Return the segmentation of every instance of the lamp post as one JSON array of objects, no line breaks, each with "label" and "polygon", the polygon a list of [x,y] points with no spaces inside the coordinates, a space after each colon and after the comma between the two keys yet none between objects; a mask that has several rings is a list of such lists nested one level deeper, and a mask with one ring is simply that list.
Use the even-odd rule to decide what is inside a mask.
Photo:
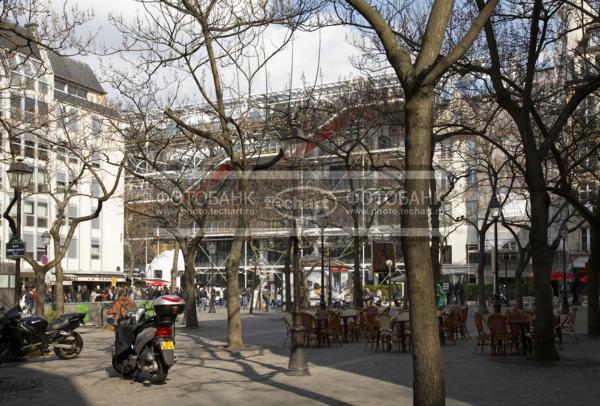
[{"label": "lamp post", "polygon": [[321,278],[320,301],[320,309],[326,309],[325,296],[325,247],[324,234],[324,230],[326,226],[325,212],[324,207],[321,207],[319,215],[320,215],[321,231]]},{"label": "lamp post", "polygon": [[[14,190],[14,197],[7,209],[7,214],[10,210],[16,201],[17,207],[16,224],[11,228],[13,232],[14,238],[20,240],[21,228],[21,199],[22,191],[29,186],[33,173],[33,169],[21,159],[19,159],[14,162],[12,162],[7,171],[10,185]],[[15,258],[15,303],[19,302],[21,290],[20,277],[20,258]]]},{"label": "lamp post", "polygon": [[47,256],[48,252],[48,247],[51,241],[51,234],[47,231],[45,231],[41,236],[41,241],[45,248],[45,253]]},{"label": "lamp post", "polygon": [[332,281],[331,259],[331,253],[330,251],[332,242],[331,241],[327,243],[328,264],[328,287],[329,285],[328,294],[328,303],[330,308],[334,307],[333,306],[332,297],[332,286],[333,288]]},{"label": "lamp post", "polygon": [[501,313],[501,306],[499,294],[498,271],[498,227],[497,229],[498,220],[501,215],[502,208],[498,200],[495,191],[490,202],[490,211],[492,216],[494,220],[494,286],[494,313]]},{"label": "lamp post", "polygon": [[211,266],[211,272],[209,284],[211,284],[210,283],[214,277],[214,262],[213,258],[215,257],[217,250],[216,242],[214,241],[210,241],[207,245],[207,247],[210,258],[209,258]]},{"label": "lamp post", "polygon": [[[300,312],[300,304],[302,301],[302,293],[301,289],[302,277],[300,271],[300,257],[299,242],[302,224],[300,220],[297,216],[297,208],[295,202],[293,202],[292,209],[292,231],[291,235],[293,254],[293,295],[294,293],[293,305],[291,334],[292,338],[287,375],[300,376],[304,376],[309,374],[308,366],[305,359],[304,344],[304,327],[302,323]],[[298,127],[293,125],[290,132],[287,136],[280,139],[282,150],[287,161],[292,165],[298,161],[302,160],[304,151],[301,142],[304,136],[303,131]]]},{"label": "lamp post", "polygon": [[566,264],[567,246],[568,230],[565,224],[563,224],[560,229],[560,235],[562,239],[563,243],[563,277],[561,293],[561,297],[560,314],[569,314],[569,308],[566,287]]},{"label": "lamp post", "polygon": [[388,259],[387,261],[386,259],[386,266],[388,269],[388,295],[389,305],[391,308],[392,300],[392,292],[391,275],[391,271],[394,264],[392,260]]}]

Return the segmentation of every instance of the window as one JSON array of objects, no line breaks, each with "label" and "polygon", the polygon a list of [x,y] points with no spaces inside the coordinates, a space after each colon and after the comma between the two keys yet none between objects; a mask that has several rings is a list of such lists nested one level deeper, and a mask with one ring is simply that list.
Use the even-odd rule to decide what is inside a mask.
[{"label": "window", "polygon": [[590,252],[590,248],[591,236],[590,229],[586,227],[581,227],[580,230],[580,245],[581,243],[580,250],[582,252]]},{"label": "window", "polygon": [[162,279],[162,270],[155,270],[154,273],[155,279]]},{"label": "window", "polygon": [[42,101],[37,100],[39,101],[37,102],[38,108],[38,119],[40,123],[45,124],[48,122],[48,104]]},{"label": "window", "polygon": [[36,102],[33,98],[26,96],[25,98],[24,117],[24,121],[31,123],[35,122],[35,110]]},{"label": "window", "polygon": [[63,172],[58,172],[56,176],[56,187],[57,191],[62,192],[66,190],[67,184],[66,174]]},{"label": "window", "polygon": [[11,118],[14,120],[21,120],[22,118],[22,98],[19,94],[13,93],[11,95]]},{"label": "window", "polygon": [[467,201],[466,204],[466,217],[469,221],[473,222],[477,222],[478,218],[478,206],[477,201]]},{"label": "window", "polygon": [[34,251],[34,241],[35,243],[34,235],[30,233],[25,233],[23,238],[26,245],[26,253],[32,255],[33,257]]},{"label": "window", "polygon": [[101,197],[101,189],[99,183],[94,179],[92,179],[91,184],[90,191],[92,199],[93,198],[97,198]]},{"label": "window", "polygon": [[35,213],[34,206],[35,202],[33,201],[25,201],[24,204],[25,226],[30,227],[34,227],[35,225]]},{"label": "window", "polygon": [[444,245],[446,246],[442,246],[441,254],[442,258],[442,263],[445,264],[452,264],[452,246]]},{"label": "window", "polygon": [[65,92],[66,87],[66,83],[64,81],[57,79],[55,79],[54,85],[56,90],[58,90],[62,92]]},{"label": "window", "polygon": [[48,158],[48,144],[42,143],[38,143],[38,159],[41,160],[46,161]]},{"label": "window", "polygon": [[92,156],[92,167],[95,169],[100,169],[101,167],[101,161],[102,157],[100,153],[98,152],[94,152]]},{"label": "window", "polygon": [[595,189],[595,187],[594,183],[586,182],[587,183],[582,183],[580,184],[578,189],[579,195],[580,200],[584,203],[592,203],[593,201],[593,197]]},{"label": "window", "polygon": [[17,136],[15,136],[12,140],[12,146],[15,155],[22,155],[21,138]]},{"label": "window", "polygon": [[47,94],[49,89],[48,84],[47,84],[44,82],[38,81],[38,91],[39,93],[44,95]]},{"label": "window", "polygon": [[35,141],[29,139],[25,139],[24,143],[25,147],[24,150],[24,154],[26,157],[33,158],[35,157]]},{"label": "window", "polygon": [[43,243],[41,234],[37,234],[36,242],[37,244],[36,255],[36,259],[38,262],[41,261],[41,257],[44,255],[47,255],[47,248]]},{"label": "window", "polygon": [[38,202],[37,205],[37,227],[40,228],[46,228],[48,225],[48,203],[46,202]]},{"label": "window", "polygon": [[92,239],[91,244],[91,258],[92,260],[96,260],[100,259],[100,243],[99,239]]},{"label": "window", "polygon": [[67,258],[72,259],[76,259],[77,257],[77,250],[78,252],[77,245],[77,238],[75,237],[73,237],[69,245],[67,254]]},{"label": "window", "polygon": [[[100,229],[100,217],[102,214],[100,213],[98,217],[92,219],[91,221],[91,225],[92,229]],[[97,208],[97,203],[93,202],[95,203],[92,203],[92,213],[94,213]]]},{"label": "window", "polygon": [[67,209],[68,223],[66,223],[70,226],[73,222],[74,219],[78,217],[78,210],[77,206],[73,205],[69,205]]}]

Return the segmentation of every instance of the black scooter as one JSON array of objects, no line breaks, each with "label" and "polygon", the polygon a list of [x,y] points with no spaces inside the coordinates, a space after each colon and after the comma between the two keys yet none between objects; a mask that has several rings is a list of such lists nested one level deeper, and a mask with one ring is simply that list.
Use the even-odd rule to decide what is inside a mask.
[{"label": "black scooter", "polygon": [[10,359],[21,359],[39,350],[44,354],[53,351],[60,359],[72,359],[78,356],[83,347],[83,341],[80,335],[74,330],[82,324],[86,313],[71,313],[62,315],[56,320],[49,322],[42,317],[36,316],[21,317],[21,309],[18,305],[6,311],[0,307],[0,363]]},{"label": "black scooter", "polygon": [[177,315],[182,313],[186,303],[181,297],[173,295],[166,295],[155,299],[153,303],[154,317],[147,318],[144,309],[128,313],[126,317],[118,319],[112,356],[112,364],[115,370],[123,376],[132,377],[135,381],[140,373],[150,373],[150,383],[161,384],[166,381],[168,372],[175,362],[174,324]]}]

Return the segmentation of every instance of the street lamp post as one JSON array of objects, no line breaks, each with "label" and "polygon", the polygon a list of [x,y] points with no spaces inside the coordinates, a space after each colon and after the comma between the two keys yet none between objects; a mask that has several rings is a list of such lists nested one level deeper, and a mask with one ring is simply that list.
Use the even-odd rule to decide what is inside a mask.
[{"label": "street lamp post", "polygon": [[[292,338],[287,375],[300,376],[304,376],[309,374],[308,365],[305,360],[304,343],[304,327],[301,319],[300,310],[300,304],[302,300],[302,293],[301,288],[302,278],[300,270],[300,257],[299,242],[302,225],[296,215],[296,203],[292,204],[293,212],[292,220],[293,276],[293,290],[294,296],[293,305],[291,334]],[[285,157],[292,165],[303,158],[303,153],[301,141],[304,137],[303,131],[293,124],[290,134],[280,139],[283,152]]]},{"label": "street lamp post", "polygon": [[328,264],[328,284],[329,288],[328,291],[328,303],[330,308],[334,307],[333,306],[332,297],[332,280],[331,259],[331,251],[330,253],[331,245],[331,241],[327,244]]},{"label": "street lamp post", "polygon": [[501,306],[499,293],[498,270],[498,227],[497,229],[498,220],[501,215],[502,208],[498,200],[495,191],[490,202],[490,211],[494,221],[494,263],[495,267],[494,272],[494,313],[501,313]]},{"label": "street lamp post", "polygon": [[208,251],[210,258],[209,258],[211,266],[211,272],[209,284],[213,281],[214,275],[214,258],[216,254],[217,250],[216,242],[214,241],[210,241],[207,246]]},{"label": "street lamp post", "polygon": [[389,305],[391,308],[392,302],[392,295],[391,272],[392,268],[394,264],[392,260],[388,259],[387,261],[386,259],[386,266],[388,269],[388,297]]},{"label": "street lamp post", "polygon": [[[29,186],[33,173],[33,169],[21,159],[16,160],[18,161],[12,162],[7,172],[10,185],[14,190],[14,197],[7,209],[8,214],[13,205],[16,201],[17,208],[16,224],[11,224],[11,228],[16,239],[20,239],[21,229],[21,199],[22,191]],[[15,258],[15,303],[19,302],[21,292],[20,275],[20,258]]]},{"label": "street lamp post", "polygon": [[324,208],[321,208],[320,218],[321,224],[321,278],[320,301],[320,309],[326,309],[325,296],[325,250],[324,231],[326,226],[325,213]]},{"label": "street lamp post", "polygon": [[561,297],[560,314],[569,314],[569,308],[566,287],[566,265],[567,245],[568,231],[567,227],[563,224],[560,229],[560,235],[562,239],[563,243],[563,277],[561,293]]}]

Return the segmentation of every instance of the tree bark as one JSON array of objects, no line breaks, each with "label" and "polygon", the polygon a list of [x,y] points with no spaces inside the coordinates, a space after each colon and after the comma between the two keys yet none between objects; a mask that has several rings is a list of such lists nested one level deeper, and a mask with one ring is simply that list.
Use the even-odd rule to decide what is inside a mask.
[{"label": "tree bark", "polygon": [[413,95],[408,95],[405,110],[407,130],[406,140],[405,167],[406,173],[405,190],[408,197],[402,216],[403,234],[401,239],[409,281],[409,289],[411,301],[410,310],[411,327],[413,336],[413,365],[414,381],[413,385],[415,405],[441,405],[445,404],[444,369],[439,338],[439,324],[436,312],[435,296],[433,286],[433,276],[428,233],[429,227],[428,209],[430,204],[425,198],[429,193],[429,183],[430,165],[432,142],[431,136],[432,130],[433,87],[420,87]]},{"label": "tree bark", "polygon": [[[176,292],[177,286],[178,262],[179,254],[179,247],[177,242],[174,242],[173,247],[173,252],[174,252],[173,256],[171,274],[171,292],[174,293]],[[186,281],[187,283],[187,279],[186,277]],[[187,286],[186,289],[187,291]]]},{"label": "tree bark", "polygon": [[[185,283],[186,303],[185,310],[185,319],[186,327],[191,328],[198,327],[198,322],[196,305],[195,286],[195,255],[196,251],[195,246],[192,250],[188,247],[182,250],[184,257],[184,261],[185,269],[184,273]],[[178,250],[176,249],[176,253],[178,256]]]},{"label": "tree bark", "polygon": [[285,288],[285,308],[287,312],[292,312],[292,302],[291,279],[290,275],[291,271],[291,262],[292,248],[293,242],[291,236],[288,240],[288,244],[286,248],[286,254],[284,266]]},{"label": "tree bark", "polygon": [[45,296],[45,272],[38,270],[34,270],[35,277],[36,293],[35,310],[35,314],[40,316],[44,316]]},{"label": "tree bark", "polygon": [[247,230],[246,198],[248,189],[248,180],[244,177],[247,175],[238,173],[237,189],[241,197],[238,207],[239,211],[237,224],[237,228],[230,252],[226,262],[227,266],[227,305],[228,327],[228,349],[234,352],[241,350],[244,344],[243,343],[239,296],[239,269],[241,250],[246,238],[245,234]]},{"label": "tree bark", "polygon": [[479,313],[483,315],[488,313],[486,289],[485,280],[485,265],[486,261],[485,252],[485,231],[479,231],[479,252],[477,266],[478,299],[478,305]]},{"label": "tree bark", "polygon": [[593,336],[600,336],[600,319],[599,286],[600,264],[600,225],[591,225],[591,247],[589,265],[589,275],[587,288],[588,314],[588,318],[587,322],[588,326],[588,335]]},{"label": "tree bark", "polygon": [[527,161],[528,170],[526,176],[529,187],[531,206],[531,225],[530,238],[532,253],[532,260],[534,276],[535,298],[535,315],[536,319],[534,333],[534,359],[541,361],[558,359],[558,354],[555,343],[554,330],[553,298],[550,281],[552,254],[547,242],[548,230],[548,219],[550,198],[545,190],[544,179],[541,164],[534,167],[530,164],[531,159]]},{"label": "tree bark", "polygon": [[[56,310],[58,315],[62,315],[64,312],[64,297],[63,274],[63,269],[60,261],[55,264],[55,290],[56,306]],[[53,245],[55,258],[60,255],[60,241],[55,240]]]}]

